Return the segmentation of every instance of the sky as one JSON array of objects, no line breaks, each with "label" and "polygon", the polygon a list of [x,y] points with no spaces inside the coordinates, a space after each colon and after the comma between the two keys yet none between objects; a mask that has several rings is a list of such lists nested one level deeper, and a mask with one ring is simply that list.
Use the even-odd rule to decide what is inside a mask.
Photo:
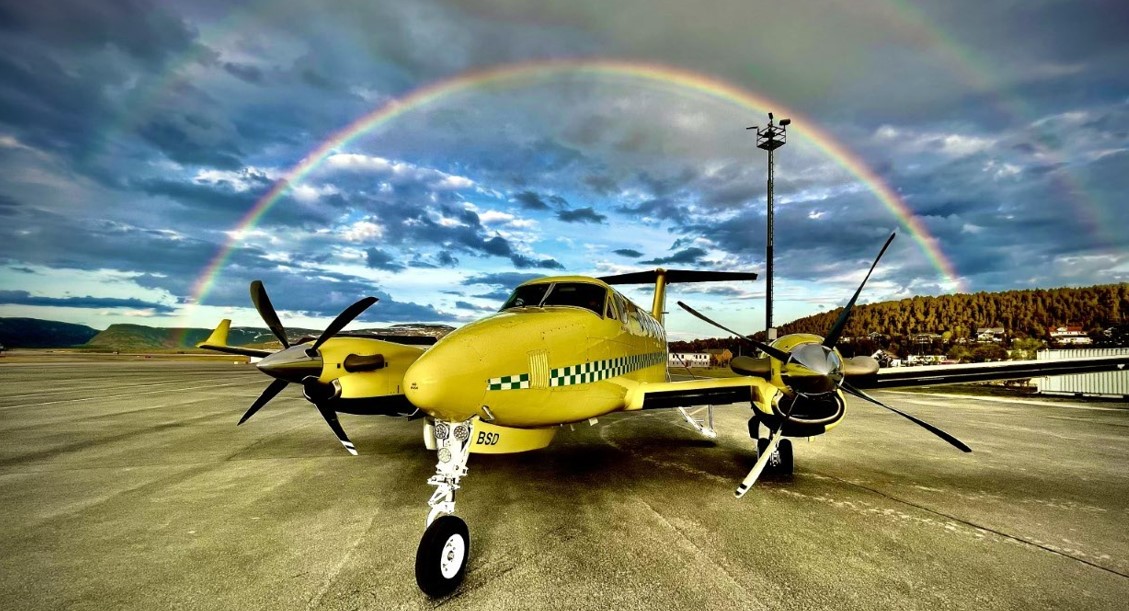
[{"label": "sky", "polygon": [[[862,303],[925,295],[1129,282],[1129,5],[1118,1],[828,0],[622,1],[415,0],[314,1],[0,0],[0,313],[106,327],[112,323],[208,327],[228,317],[237,325],[263,325],[249,302],[248,284],[261,278],[285,325],[319,328],[366,294],[381,299],[354,326],[415,322],[463,324],[495,311],[517,282],[545,275],[606,275],[648,268],[765,271],[767,156],[748,127],[788,117],[787,144],[774,152],[774,321],[778,324],[845,304],[890,232],[899,234],[860,298]],[[680,298],[731,326],[753,332],[765,326],[764,281],[675,286],[670,293],[668,332],[673,340],[719,335],[673,305]],[[638,303],[650,306],[645,287],[625,291]]]}]

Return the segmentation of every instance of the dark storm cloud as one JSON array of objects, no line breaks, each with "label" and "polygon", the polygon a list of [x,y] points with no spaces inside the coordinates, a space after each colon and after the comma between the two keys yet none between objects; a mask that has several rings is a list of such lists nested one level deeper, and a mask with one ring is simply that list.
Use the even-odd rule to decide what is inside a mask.
[{"label": "dark storm cloud", "polygon": [[108,47],[116,48],[130,55],[152,63],[158,62],[190,45],[196,34],[180,17],[169,12],[162,4],[146,0],[118,0],[110,2],[93,2],[86,0],[53,0],[48,8],[33,2],[10,2],[0,7],[0,29],[15,35],[28,36],[58,48],[97,53]]},{"label": "dark storm cloud", "polygon": [[633,249],[618,249],[613,251],[614,253],[624,257],[633,258],[639,258],[643,256],[643,253]]},{"label": "dark storm cloud", "polygon": [[0,192],[0,216],[11,216],[16,214],[19,204],[15,199]]},{"label": "dark storm cloud", "polygon": [[[453,205],[440,205],[437,210],[408,205],[398,206],[378,205],[374,202],[367,202],[370,209],[386,227],[397,228],[386,234],[385,241],[392,244],[424,244],[438,246],[453,260],[452,251],[460,251],[483,257],[489,256],[508,258],[517,269],[564,269],[561,263],[550,257],[531,256],[516,251],[508,240],[500,235],[491,235],[475,211]],[[457,224],[437,221],[433,216],[437,212],[448,218],[457,220]]]},{"label": "dark storm cloud", "polygon": [[441,267],[452,267],[456,266],[460,263],[457,258],[447,251],[441,251],[437,256],[437,261]]},{"label": "dark storm cloud", "polygon": [[521,203],[524,208],[532,210],[547,210],[550,208],[548,204],[544,202],[539,195],[531,191],[524,191],[515,195],[514,199]]},{"label": "dark storm cloud", "polygon": [[224,62],[223,69],[233,76],[247,83],[258,84],[262,83],[264,76],[262,70],[254,65],[231,62]]},{"label": "dark storm cloud", "polygon": [[140,127],[137,134],[160,150],[171,159],[182,164],[233,170],[242,169],[241,152],[235,144],[229,141],[217,143],[201,137],[200,133],[214,126],[206,123],[207,120],[195,115],[156,117]]},{"label": "dark storm cloud", "polygon": [[564,210],[557,212],[557,219],[568,223],[589,223],[600,224],[607,220],[607,216],[596,212],[593,207],[587,207],[571,210]]},{"label": "dark storm cloud", "polygon": [[646,217],[663,221],[667,221],[679,225],[685,224],[690,218],[683,202],[673,199],[663,197],[649,200],[635,204],[620,205],[615,208],[617,212],[635,217]]},{"label": "dark storm cloud", "polygon": [[707,255],[706,251],[697,247],[691,247],[679,251],[670,256],[641,261],[640,263],[649,265],[678,264],[684,264],[691,265],[699,263],[701,259]]},{"label": "dark storm cloud", "polygon": [[57,298],[38,296],[32,296],[28,291],[18,290],[0,290],[0,304],[11,305],[23,305],[96,309],[114,309],[118,308],[139,309],[150,309],[160,313],[174,313],[175,308],[162,303],[148,302],[133,298],[126,299],[116,298],[103,298],[90,296]]},{"label": "dark storm cloud", "polygon": [[499,273],[493,273],[477,274],[470,276],[464,280],[464,284],[469,285],[476,284],[480,284],[505,288],[511,288],[532,279],[543,277],[543,274],[515,272],[501,272]]},{"label": "dark storm cloud", "polygon": [[500,289],[484,293],[471,295],[472,297],[482,299],[498,302],[503,302],[509,298],[512,289]]},{"label": "dark storm cloud", "polygon": [[366,265],[371,268],[383,269],[390,271],[400,271],[406,268],[405,266],[397,262],[393,256],[380,249],[375,248],[366,249]]}]

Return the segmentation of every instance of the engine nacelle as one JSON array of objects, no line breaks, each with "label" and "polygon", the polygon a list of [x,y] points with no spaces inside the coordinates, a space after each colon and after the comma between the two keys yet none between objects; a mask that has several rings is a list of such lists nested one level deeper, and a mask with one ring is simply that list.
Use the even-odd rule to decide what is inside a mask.
[{"label": "engine nacelle", "polygon": [[843,418],[845,411],[845,403],[840,393],[836,391],[814,395],[807,395],[798,393],[791,395],[782,395],[773,406],[774,415],[760,414],[761,421],[773,429],[785,415],[789,413],[789,419],[782,431],[784,435],[795,437],[808,437],[822,434],[834,426]]}]

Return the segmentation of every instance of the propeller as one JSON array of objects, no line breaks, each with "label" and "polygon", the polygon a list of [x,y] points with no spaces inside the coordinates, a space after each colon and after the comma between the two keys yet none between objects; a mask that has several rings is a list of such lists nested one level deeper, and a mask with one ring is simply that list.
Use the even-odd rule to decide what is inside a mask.
[{"label": "propeller", "polygon": [[[736,332],[714,321],[679,300],[678,305],[696,317],[714,326],[747,340],[766,354],[782,363],[781,376],[794,393],[814,397],[841,390],[900,415],[934,434],[964,452],[971,452],[971,448],[955,437],[935,426],[881,402],[849,384],[845,377],[871,375],[878,371],[878,363],[874,358],[865,356],[843,359],[835,349],[858,298],[877,265],[896,236],[893,232],[885,242],[864,278],[820,344],[804,343],[794,346],[787,352]],[[791,414],[798,401],[793,401],[770,434],[767,446],[751,470],[735,491],[735,497],[741,497],[757,481],[782,440],[784,427],[791,419]],[[756,375],[772,370],[758,359],[746,359],[733,369],[739,374]]]},{"label": "propeller", "polygon": [[789,353],[783,351],[773,347],[768,344],[756,340],[751,337],[732,330],[709,318],[681,301],[677,301],[678,305],[694,316],[712,325],[730,333],[749,342],[756,347],[767,354],[783,362],[788,362],[790,357]]},{"label": "propeller", "polygon": [[266,388],[245,413],[238,423],[243,424],[291,383],[299,383],[303,385],[305,396],[318,410],[338,439],[350,454],[357,455],[354,444],[350,441],[339,423],[336,413],[327,403],[334,395],[333,389],[319,381],[323,364],[318,348],[338,333],[364,311],[378,301],[375,297],[366,297],[349,306],[336,317],[311,346],[307,347],[303,344],[291,345],[288,341],[285,328],[281,323],[262,282],[257,279],[250,284],[251,298],[260,316],[283,345],[283,349],[264,356],[257,366],[260,370],[276,379]]},{"label": "propeller", "polygon": [[955,437],[939,428],[902,411],[887,405],[868,395],[863,391],[852,386],[848,383],[844,382],[839,386],[845,391],[855,396],[900,415],[931,432],[942,439],[964,452],[968,453],[972,452],[971,448]]},{"label": "propeller", "polygon": [[838,341],[844,329],[850,314],[863,288],[883,255],[896,236],[896,233],[892,233],[885,243],[860,285],[848,303],[840,314],[827,336],[824,338],[823,345],[827,347],[833,347]]}]

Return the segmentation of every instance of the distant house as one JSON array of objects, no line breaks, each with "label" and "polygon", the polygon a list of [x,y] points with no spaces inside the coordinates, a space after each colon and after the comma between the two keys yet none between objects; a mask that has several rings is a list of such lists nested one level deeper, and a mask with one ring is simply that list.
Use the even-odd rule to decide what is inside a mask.
[{"label": "distant house", "polygon": [[710,355],[706,353],[669,353],[668,358],[668,367],[709,367],[710,363]]},{"label": "distant house", "polygon": [[730,350],[725,348],[719,349],[708,349],[704,352],[709,355],[710,359],[712,365],[724,367],[728,365],[734,356]]},{"label": "distant house", "polygon": [[1079,325],[1066,325],[1050,328],[1048,334],[1051,341],[1059,344],[1080,345],[1087,345],[1092,344],[1092,340]]},{"label": "distant house", "polygon": [[1003,327],[983,327],[977,329],[976,341],[981,342],[987,342],[1000,343],[1004,340],[1006,332]]}]

